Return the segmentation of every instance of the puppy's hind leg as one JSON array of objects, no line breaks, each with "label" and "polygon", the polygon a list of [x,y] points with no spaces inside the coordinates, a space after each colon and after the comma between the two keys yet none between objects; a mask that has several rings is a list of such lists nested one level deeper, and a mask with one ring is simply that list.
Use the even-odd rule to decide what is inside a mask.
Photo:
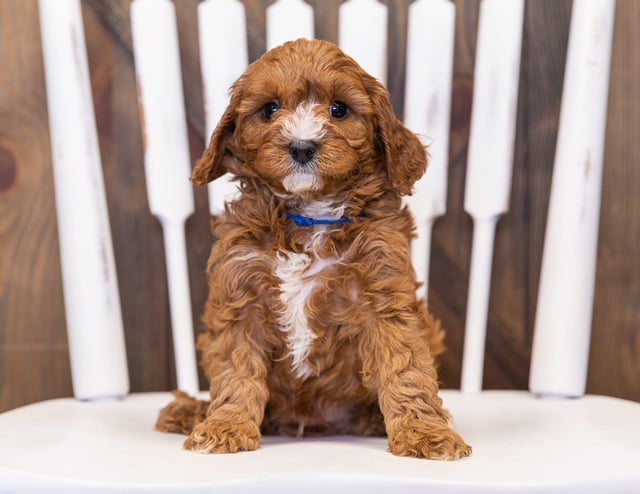
[{"label": "puppy's hind leg", "polygon": [[181,391],[177,390],[173,392],[174,400],[160,410],[158,418],[155,425],[155,430],[163,432],[190,434],[195,426],[204,420],[210,401],[196,399]]}]

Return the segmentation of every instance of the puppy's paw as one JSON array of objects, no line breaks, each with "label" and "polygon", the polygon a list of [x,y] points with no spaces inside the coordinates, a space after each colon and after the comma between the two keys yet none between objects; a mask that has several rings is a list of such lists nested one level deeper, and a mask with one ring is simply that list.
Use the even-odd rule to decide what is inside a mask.
[{"label": "puppy's paw", "polygon": [[218,420],[213,417],[209,417],[202,422],[196,425],[188,438],[184,443],[183,447],[188,450],[203,453],[233,453],[241,451],[250,451],[255,450],[259,447],[260,435],[259,427],[253,422],[248,420],[235,422],[224,421]]},{"label": "puppy's paw", "polygon": [[403,456],[416,457],[437,460],[454,460],[469,456],[473,450],[456,432],[445,426],[441,426],[431,429],[426,429],[422,426],[401,431],[389,438],[390,451],[397,456]]}]

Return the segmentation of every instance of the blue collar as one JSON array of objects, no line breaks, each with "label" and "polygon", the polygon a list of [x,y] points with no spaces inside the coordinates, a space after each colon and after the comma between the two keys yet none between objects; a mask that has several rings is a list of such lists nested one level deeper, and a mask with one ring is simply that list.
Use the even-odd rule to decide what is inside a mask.
[{"label": "blue collar", "polygon": [[[292,219],[297,226],[308,227],[316,225],[326,225],[339,224],[352,221],[352,218],[344,216],[340,218],[334,219],[316,219],[287,212],[286,215],[287,218]],[[364,216],[364,212],[361,212],[358,216]]]}]

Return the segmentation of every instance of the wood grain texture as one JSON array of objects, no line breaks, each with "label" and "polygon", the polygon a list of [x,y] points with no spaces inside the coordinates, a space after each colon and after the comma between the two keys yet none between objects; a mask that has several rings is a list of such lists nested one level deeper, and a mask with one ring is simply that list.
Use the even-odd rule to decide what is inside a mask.
[{"label": "wood grain texture", "polygon": [[36,3],[10,0],[0,2],[0,58],[2,65],[0,72],[0,152],[3,170],[0,191],[0,410],[43,399],[71,395],[71,385],[64,315],[50,150],[39,25]]},{"label": "wood grain texture", "polygon": [[391,95],[391,100],[396,114],[399,118],[403,118],[404,104],[404,88],[406,64],[407,36],[406,38],[408,19],[408,9],[412,0],[387,0],[388,11],[387,78],[387,88]]},{"label": "wood grain texture", "polygon": [[[4,0],[0,2],[0,146],[0,411],[50,397],[71,395],[44,86],[36,0]],[[133,391],[164,390],[175,386],[161,227],[148,211],[129,17],[130,0],[82,0],[93,93],[118,272]],[[515,158],[510,210],[498,224],[488,324],[485,387],[526,389],[540,265],[559,113],[572,0],[534,0],[526,4]],[[606,141],[599,251],[588,391],[640,400],[640,262],[635,252],[640,242],[640,168],[640,93],[637,88],[640,75],[640,2],[635,0],[618,0]],[[471,108],[479,0],[456,0],[456,27],[447,214],[435,222],[431,264],[430,307],[448,329],[447,350],[441,361],[440,375],[446,388],[459,386],[471,242],[471,221],[462,208]],[[194,161],[205,145],[196,15],[197,0],[175,0],[191,156]],[[195,189],[197,213],[186,223],[192,303],[196,331],[206,294],[205,265],[211,241],[205,189]],[[389,0],[389,85],[396,110],[402,109],[408,0]],[[265,10],[272,0],[245,0],[251,61],[265,50]],[[337,42],[337,13],[341,0],[306,0],[316,11],[316,36]]]},{"label": "wood grain texture", "polygon": [[442,322],[447,331],[446,352],[441,358],[439,376],[445,388],[459,388],[466,312],[466,301],[470,262],[472,222],[463,209],[464,187],[466,175],[467,148],[470,129],[470,119],[473,94],[473,65],[475,57],[475,44],[479,6],[479,0],[460,0],[455,2],[456,9],[452,90],[447,201],[447,213],[434,221],[430,267],[429,308]]},{"label": "wood grain texture", "polygon": [[314,29],[316,38],[330,41],[334,43],[338,43],[338,10],[343,0],[306,0],[314,9]]},{"label": "wood grain texture", "polygon": [[526,389],[528,382],[530,354],[539,274],[557,131],[570,15],[571,1],[544,1],[535,3],[528,1],[523,32],[523,54],[520,73],[519,100],[511,196],[509,211],[499,222],[497,229],[487,339],[486,386],[497,388],[515,388]]},{"label": "wood grain texture", "polygon": [[634,0],[617,0],[616,5],[615,29],[613,44],[607,128],[606,132],[599,245],[588,385],[589,392],[629,397],[640,402],[640,260],[638,253],[640,241],[640,102],[640,3]]}]

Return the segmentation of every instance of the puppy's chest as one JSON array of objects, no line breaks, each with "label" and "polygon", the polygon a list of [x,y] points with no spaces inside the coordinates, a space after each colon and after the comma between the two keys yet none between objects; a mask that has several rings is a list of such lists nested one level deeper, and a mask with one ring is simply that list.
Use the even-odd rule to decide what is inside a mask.
[{"label": "puppy's chest", "polygon": [[288,345],[289,357],[293,373],[300,379],[308,378],[315,373],[309,363],[316,346],[316,340],[322,336],[323,329],[331,324],[336,325],[333,315],[333,301],[345,287],[340,286],[340,281],[344,276],[345,269],[343,255],[335,252],[331,255],[321,254],[317,244],[309,242],[301,252],[278,251],[275,258],[275,275],[279,282],[279,307],[277,314],[279,328],[284,334]]}]

